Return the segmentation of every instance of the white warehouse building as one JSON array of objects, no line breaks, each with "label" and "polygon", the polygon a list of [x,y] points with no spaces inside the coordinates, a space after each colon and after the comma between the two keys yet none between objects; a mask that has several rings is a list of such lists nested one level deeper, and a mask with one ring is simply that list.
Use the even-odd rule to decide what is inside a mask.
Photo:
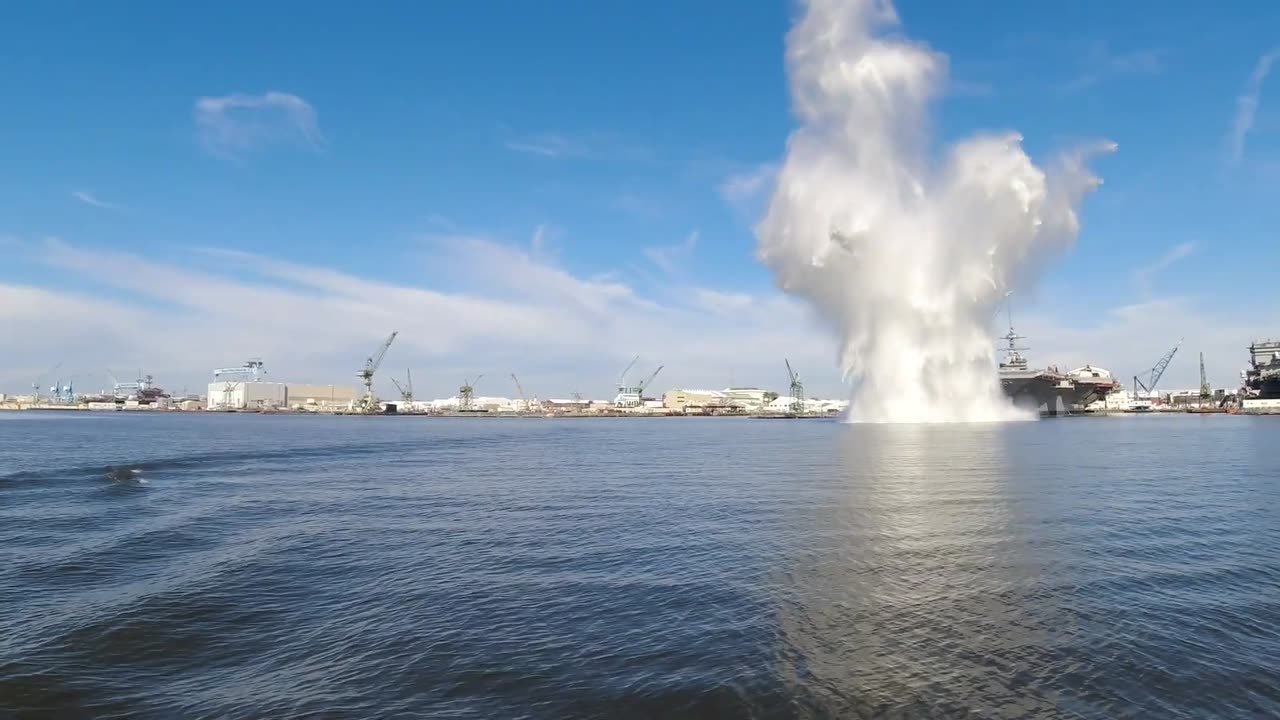
[{"label": "white warehouse building", "polygon": [[283,383],[265,382],[246,382],[222,381],[208,384],[206,406],[207,410],[252,410],[268,408],[286,408],[288,394],[287,386]]}]

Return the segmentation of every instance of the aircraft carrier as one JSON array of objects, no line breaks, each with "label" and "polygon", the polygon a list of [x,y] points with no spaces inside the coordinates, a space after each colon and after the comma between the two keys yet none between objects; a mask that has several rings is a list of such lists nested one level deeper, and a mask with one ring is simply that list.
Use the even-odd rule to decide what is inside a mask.
[{"label": "aircraft carrier", "polygon": [[1009,332],[1001,338],[1006,341],[1005,355],[998,368],[1002,389],[1014,402],[1015,406],[1050,416],[1082,411],[1086,406],[1114,391],[1119,385],[1107,370],[1087,365],[1064,373],[1052,366],[1041,369],[1031,368],[1023,354],[1028,348],[1018,346],[1018,341],[1025,339],[1010,326]]},{"label": "aircraft carrier", "polygon": [[1253,342],[1250,346],[1250,367],[1241,374],[1243,382],[1240,411],[1249,414],[1280,414],[1280,342],[1271,340]]}]

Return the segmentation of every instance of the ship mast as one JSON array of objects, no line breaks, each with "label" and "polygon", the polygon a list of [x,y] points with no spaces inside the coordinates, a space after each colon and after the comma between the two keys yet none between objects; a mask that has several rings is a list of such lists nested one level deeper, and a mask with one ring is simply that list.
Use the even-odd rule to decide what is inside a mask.
[{"label": "ship mast", "polygon": [[1018,347],[1017,342],[1026,338],[1023,336],[1017,335],[1012,322],[1011,300],[1012,290],[1005,293],[1006,312],[1009,329],[1008,333],[1001,338],[1007,341],[1006,357],[1002,367],[1012,367],[1025,368],[1026,360],[1020,352],[1030,349],[1025,347]]}]

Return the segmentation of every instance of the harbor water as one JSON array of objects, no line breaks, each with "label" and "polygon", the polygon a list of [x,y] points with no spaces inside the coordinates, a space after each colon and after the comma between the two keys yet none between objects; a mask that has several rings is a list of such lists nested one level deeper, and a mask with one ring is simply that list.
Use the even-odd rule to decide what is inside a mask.
[{"label": "harbor water", "polygon": [[1250,718],[1280,716],[1280,427],[1276,418],[1221,416],[1070,418],[1023,423],[921,426],[739,419],[480,419],[27,412],[0,414],[0,718],[873,718]]}]

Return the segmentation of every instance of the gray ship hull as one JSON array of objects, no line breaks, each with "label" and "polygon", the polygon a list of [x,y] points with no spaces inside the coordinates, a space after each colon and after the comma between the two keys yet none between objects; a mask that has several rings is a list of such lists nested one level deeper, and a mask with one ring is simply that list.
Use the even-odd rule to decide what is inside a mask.
[{"label": "gray ship hull", "polygon": [[1001,373],[1001,385],[1004,392],[1013,402],[1015,406],[1030,411],[1036,411],[1043,415],[1055,415],[1067,412],[1073,403],[1074,387],[1068,380],[1046,372],[1027,371],[1015,373]]}]

